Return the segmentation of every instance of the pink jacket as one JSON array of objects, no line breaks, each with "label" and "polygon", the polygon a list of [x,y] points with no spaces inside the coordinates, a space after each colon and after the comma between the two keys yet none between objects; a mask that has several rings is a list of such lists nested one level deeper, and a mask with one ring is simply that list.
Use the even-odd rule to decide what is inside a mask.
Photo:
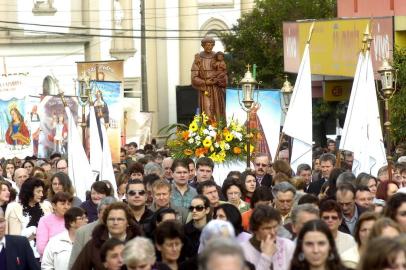
[{"label": "pink jacket", "polygon": [[63,217],[59,217],[54,214],[49,214],[44,216],[39,220],[39,221],[37,229],[36,238],[36,243],[37,249],[40,255],[42,256],[44,252],[46,246],[50,238],[60,233],[66,229],[65,226],[64,219]]}]

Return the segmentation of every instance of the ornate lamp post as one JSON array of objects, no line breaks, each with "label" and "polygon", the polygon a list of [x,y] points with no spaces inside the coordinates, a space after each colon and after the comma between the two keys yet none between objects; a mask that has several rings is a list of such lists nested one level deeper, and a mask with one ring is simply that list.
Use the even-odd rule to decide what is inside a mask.
[{"label": "ornate lamp post", "polygon": [[248,171],[250,168],[250,160],[251,152],[250,154],[251,138],[251,134],[249,119],[250,121],[250,114],[254,106],[254,92],[258,83],[252,75],[250,71],[250,65],[247,65],[247,70],[245,74],[243,79],[240,82],[242,89],[242,100],[240,100],[240,96],[238,95],[241,108],[247,113],[247,167]]},{"label": "ornate lamp post", "polygon": [[[281,96],[280,94],[281,103],[281,107],[283,114],[283,123],[285,122],[285,118],[289,108],[290,102],[293,92],[294,87],[291,84],[288,80],[288,76],[286,74],[285,77],[285,82],[284,82],[282,87],[280,90]],[[273,158],[276,160],[278,159],[281,145],[285,137],[285,133],[281,133],[280,136],[278,145],[276,153],[276,157]],[[289,144],[289,158],[291,154],[291,144],[290,139],[288,140]]]},{"label": "ornate lamp post", "polygon": [[285,116],[288,110],[292,94],[293,94],[293,87],[289,81],[288,82],[288,77],[289,76],[285,75],[285,81],[283,84],[283,86],[280,91],[281,95],[281,106]]},{"label": "ornate lamp post", "polygon": [[392,99],[396,91],[397,75],[397,71],[389,63],[387,59],[383,59],[382,65],[377,72],[379,73],[381,82],[381,88],[378,92],[378,96],[384,101],[384,124],[386,144],[386,150],[388,165],[388,173],[389,181],[393,180],[392,179],[392,170],[391,165],[392,157],[391,153],[392,149],[391,136],[391,127],[389,105],[389,100]]},{"label": "ornate lamp post", "polygon": [[86,122],[86,107],[89,103],[91,99],[91,97],[90,76],[87,74],[82,74],[82,76],[78,79],[79,85],[79,92],[77,93],[79,102],[82,108],[82,119],[81,123],[82,131],[82,141],[84,149],[86,150],[86,133],[85,135],[87,123]]}]

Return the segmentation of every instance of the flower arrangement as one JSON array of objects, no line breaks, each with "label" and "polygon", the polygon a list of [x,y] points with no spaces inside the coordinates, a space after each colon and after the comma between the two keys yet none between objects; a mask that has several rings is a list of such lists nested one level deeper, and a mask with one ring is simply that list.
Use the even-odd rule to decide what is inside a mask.
[{"label": "flower arrangement", "polygon": [[[250,139],[254,137],[252,134],[247,134],[245,127],[232,119],[228,125],[222,121],[216,121],[203,113],[195,116],[193,121],[187,126],[182,127],[178,126],[176,133],[176,138],[169,140],[167,144],[174,158],[184,158],[188,157],[192,158],[209,157],[216,163],[221,163],[234,160],[241,160],[245,159],[247,152],[247,144]],[[254,146],[250,143],[250,153],[254,152]]]}]

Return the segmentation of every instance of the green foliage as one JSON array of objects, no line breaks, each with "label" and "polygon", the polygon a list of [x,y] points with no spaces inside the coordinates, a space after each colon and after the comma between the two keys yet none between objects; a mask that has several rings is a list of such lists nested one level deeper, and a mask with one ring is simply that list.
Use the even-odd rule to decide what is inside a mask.
[{"label": "green foliage", "polygon": [[226,59],[231,79],[241,76],[246,72],[245,64],[257,64],[257,80],[263,82],[264,87],[274,87],[279,88],[283,83],[283,21],[293,21],[301,19],[313,19],[330,18],[335,17],[336,9],[336,0],[256,0],[256,6],[251,13],[245,14],[232,29],[232,33],[221,36],[224,43],[227,55]]},{"label": "green foliage", "polygon": [[405,123],[406,117],[406,62],[406,48],[396,48],[394,52],[393,61],[393,65],[397,70],[397,92],[394,96],[390,101],[390,106],[392,129],[392,138],[395,143],[404,142],[406,141],[406,127]]}]

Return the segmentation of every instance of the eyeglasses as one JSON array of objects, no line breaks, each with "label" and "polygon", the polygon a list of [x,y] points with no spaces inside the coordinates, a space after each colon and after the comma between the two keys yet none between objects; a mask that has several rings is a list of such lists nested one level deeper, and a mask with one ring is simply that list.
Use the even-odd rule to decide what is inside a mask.
[{"label": "eyeglasses", "polygon": [[88,218],[85,214],[84,216],[80,216],[76,217],[76,220],[80,221],[79,220],[81,221],[88,220]]},{"label": "eyeglasses", "polygon": [[135,196],[135,195],[139,196],[143,196],[147,193],[146,192],[145,190],[130,190],[126,193],[130,196]]},{"label": "eyeglasses", "polygon": [[330,220],[330,219],[335,221],[339,219],[339,217],[337,216],[323,216],[322,219],[325,220]]},{"label": "eyeglasses", "polygon": [[205,206],[199,205],[197,206],[190,206],[189,209],[190,212],[193,212],[193,210],[197,210],[195,211],[200,212],[204,210],[205,208]]}]

